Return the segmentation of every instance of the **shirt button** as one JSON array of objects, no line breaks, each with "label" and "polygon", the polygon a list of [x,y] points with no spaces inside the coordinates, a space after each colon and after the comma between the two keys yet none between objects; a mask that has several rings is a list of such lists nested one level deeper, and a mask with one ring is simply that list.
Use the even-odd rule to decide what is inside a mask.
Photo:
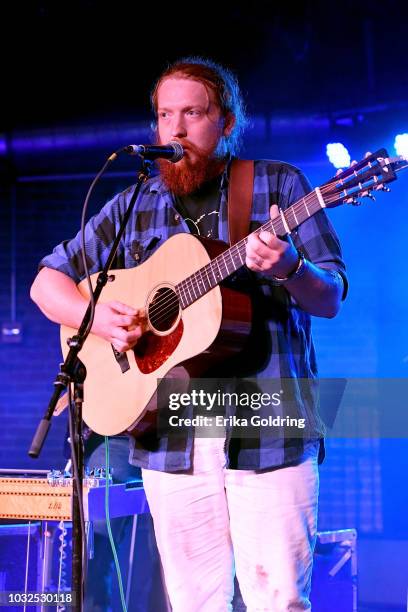
[{"label": "shirt button", "polygon": [[174,216],[174,219],[178,224],[180,220],[180,214],[176,213]]}]

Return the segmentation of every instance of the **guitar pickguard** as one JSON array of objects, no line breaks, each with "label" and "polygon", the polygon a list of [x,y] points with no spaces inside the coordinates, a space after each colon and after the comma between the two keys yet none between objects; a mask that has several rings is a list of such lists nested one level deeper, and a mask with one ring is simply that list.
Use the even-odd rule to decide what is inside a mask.
[{"label": "guitar pickguard", "polygon": [[169,357],[176,349],[182,337],[184,328],[182,319],[180,319],[175,329],[169,334],[162,336],[157,335],[150,331],[146,332],[139,340],[137,344],[133,350],[138,368],[142,374],[150,374],[159,368]]}]

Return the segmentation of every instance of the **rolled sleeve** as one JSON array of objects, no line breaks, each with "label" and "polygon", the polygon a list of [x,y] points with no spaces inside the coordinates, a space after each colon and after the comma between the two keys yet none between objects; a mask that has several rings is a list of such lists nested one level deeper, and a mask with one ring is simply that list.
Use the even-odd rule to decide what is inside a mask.
[{"label": "rolled sleeve", "polygon": [[[342,254],[339,238],[325,211],[322,209],[304,222],[291,234],[296,247],[304,254],[307,259],[319,267],[337,272],[341,277],[343,281],[343,292],[342,299],[344,300],[347,294],[348,288],[348,283],[346,269]],[[293,183],[288,202],[288,206],[297,201],[312,190],[309,182],[299,170],[293,176]]]},{"label": "rolled sleeve", "polygon": [[[86,258],[90,274],[96,273],[102,269],[109,255],[123,212],[124,198],[122,194],[106,204],[99,213],[89,220],[85,228],[85,242]],[[76,236],[70,240],[65,240],[55,247],[52,253],[44,257],[39,264],[39,268],[48,267],[64,273],[78,283],[85,278],[85,273],[81,250],[81,235],[79,231]],[[120,267],[121,251],[120,246],[116,255],[116,264],[111,267]]]}]

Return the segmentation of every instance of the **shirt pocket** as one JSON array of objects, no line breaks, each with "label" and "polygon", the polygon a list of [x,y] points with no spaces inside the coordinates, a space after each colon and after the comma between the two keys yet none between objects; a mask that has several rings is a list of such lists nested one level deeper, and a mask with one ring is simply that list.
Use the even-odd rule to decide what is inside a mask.
[{"label": "shirt pocket", "polygon": [[157,249],[161,244],[162,235],[158,233],[153,233],[141,239],[135,239],[126,247],[126,267],[134,267],[146,261]]}]

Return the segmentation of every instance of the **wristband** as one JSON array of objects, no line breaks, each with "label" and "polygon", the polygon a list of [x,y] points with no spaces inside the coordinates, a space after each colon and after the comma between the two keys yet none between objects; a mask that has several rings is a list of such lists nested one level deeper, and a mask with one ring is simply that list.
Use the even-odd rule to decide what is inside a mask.
[{"label": "wristband", "polygon": [[297,252],[299,257],[299,261],[295,269],[285,277],[278,277],[272,274],[272,279],[275,283],[279,284],[299,278],[305,273],[307,268],[304,254],[298,250]]}]

